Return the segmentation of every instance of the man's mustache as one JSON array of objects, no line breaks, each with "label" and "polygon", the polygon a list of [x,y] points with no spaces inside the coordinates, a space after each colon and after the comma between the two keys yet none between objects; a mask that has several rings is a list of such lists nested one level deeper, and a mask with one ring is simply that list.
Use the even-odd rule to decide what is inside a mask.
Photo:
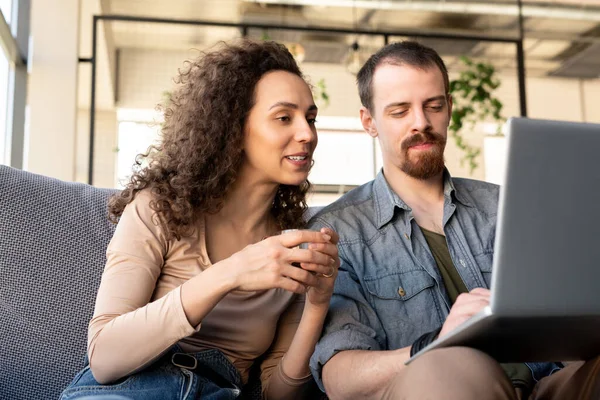
[{"label": "man's mustache", "polygon": [[435,132],[431,131],[424,132],[420,132],[412,135],[403,141],[401,146],[404,151],[411,147],[426,144],[445,144],[446,140],[443,136]]}]

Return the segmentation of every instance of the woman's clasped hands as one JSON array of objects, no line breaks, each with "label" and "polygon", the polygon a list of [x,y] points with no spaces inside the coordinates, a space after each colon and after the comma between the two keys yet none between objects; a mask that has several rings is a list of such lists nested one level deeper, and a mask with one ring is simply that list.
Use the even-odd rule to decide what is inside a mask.
[{"label": "woman's clasped hands", "polygon": [[338,235],[332,229],[324,228],[319,231],[305,230],[294,230],[267,238],[257,243],[247,246],[242,250],[232,255],[229,261],[234,271],[235,289],[245,291],[254,291],[280,288],[297,293],[307,293],[307,300],[314,305],[323,305],[329,303],[340,263],[337,247]]}]

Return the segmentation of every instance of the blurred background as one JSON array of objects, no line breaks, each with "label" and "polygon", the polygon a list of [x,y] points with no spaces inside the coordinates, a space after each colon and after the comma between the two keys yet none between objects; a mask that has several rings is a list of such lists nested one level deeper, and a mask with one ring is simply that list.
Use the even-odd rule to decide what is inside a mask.
[{"label": "blurred background", "polygon": [[437,49],[448,65],[457,106],[446,153],[447,165],[453,175],[502,182],[505,119],[515,116],[600,123],[600,0],[490,0],[52,0],[0,0],[0,44],[0,163],[65,180],[83,182],[102,187],[120,187],[129,174],[135,157],[157,139],[162,116],[155,109],[173,87],[173,79],[186,60],[221,41],[244,37],[281,41],[290,49],[315,89],[315,98],[320,109],[318,118],[319,144],[310,178],[315,185],[310,205],[325,205],[354,187],[373,179],[382,166],[377,142],[363,132],[357,115],[360,107],[354,76],[366,59],[384,44],[411,38]]}]

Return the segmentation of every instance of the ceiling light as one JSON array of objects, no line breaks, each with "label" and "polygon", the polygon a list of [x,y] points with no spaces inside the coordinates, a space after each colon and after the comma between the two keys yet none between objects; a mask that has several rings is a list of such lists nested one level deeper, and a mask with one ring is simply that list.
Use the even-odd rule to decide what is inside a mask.
[{"label": "ceiling light", "polygon": [[363,59],[358,42],[354,41],[350,47],[344,61],[347,71],[354,75],[357,75],[359,71],[363,64]]}]

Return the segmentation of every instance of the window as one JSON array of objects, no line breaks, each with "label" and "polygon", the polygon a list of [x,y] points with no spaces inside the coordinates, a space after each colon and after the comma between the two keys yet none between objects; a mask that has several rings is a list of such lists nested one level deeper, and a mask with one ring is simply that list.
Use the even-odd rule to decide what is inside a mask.
[{"label": "window", "polygon": [[7,117],[8,101],[8,89],[9,67],[9,63],[4,53],[0,51],[0,164],[4,164],[7,158],[5,155],[7,151],[7,141],[8,137],[7,133],[8,129]]},{"label": "window", "polygon": [[[8,88],[10,65],[6,54],[0,49],[0,164],[4,164],[7,160],[6,151],[7,153],[8,129],[7,117],[8,101]],[[7,24],[10,24],[12,9],[12,0],[0,0],[0,10]]]},{"label": "window", "polygon": [[152,123],[129,121],[119,121],[118,140],[118,147],[116,183],[117,188],[122,189],[128,181],[132,174],[136,156],[147,151],[150,145],[155,144],[159,138],[159,126]]},{"label": "window", "polygon": [[374,139],[361,131],[355,131],[349,132],[345,131],[327,130],[322,129],[318,131],[319,141],[314,156],[315,164],[308,179],[314,184],[335,185],[361,185],[373,179],[375,174],[374,155]]},{"label": "window", "polygon": [[9,23],[9,26],[11,22],[12,6],[12,0],[0,0],[0,10],[2,13],[8,25]]}]

